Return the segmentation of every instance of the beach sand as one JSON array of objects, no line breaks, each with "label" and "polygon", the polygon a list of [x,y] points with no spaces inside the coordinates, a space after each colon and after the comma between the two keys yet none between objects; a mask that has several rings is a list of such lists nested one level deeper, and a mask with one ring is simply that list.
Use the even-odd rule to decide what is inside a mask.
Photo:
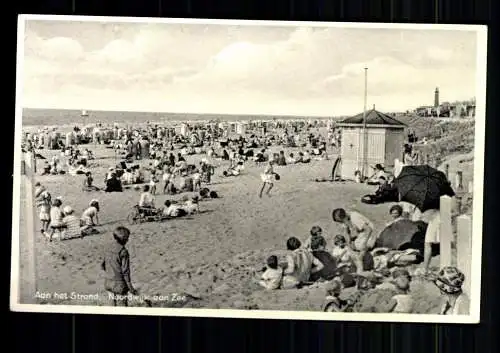
[{"label": "beach sand", "polygon": [[[328,242],[332,243],[334,235],[340,232],[340,227],[332,222],[331,213],[334,208],[341,207],[358,210],[372,220],[378,232],[389,219],[388,210],[391,204],[367,205],[360,202],[361,196],[373,191],[374,187],[347,182],[313,182],[314,178],[329,176],[335,155],[328,161],[313,161],[309,164],[275,167],[282,179],[276,182],[270,197],[258,198],[261,181],[259,175],[264,167],[248,162],[242,175],[235,178],[221,178],[222,167],[218,167],[211,189],[216,191],[222,198],[200,202],[201,214],[158,223],[128,224],[125,217],[138,201],[140,192],[132,189],[119,193],[81,192],[83,176],[40,176],[36,179],[46,186],[53,197],[62,196],[64,205],[71,205],[79,216],[91,199],[97,198],[101,203],[100,221],[102,225],[100,234],[79,239],[49,242],[37,231],[35,238],[36,245],[37,289],[41,292],[59,292],[100,295],[98,299],[53,299],[37,301],[43,303],[99,305],[111,305],[103,288],[103,279],[100,267],[100,254],[105,245],[112,240],[111,232],[118,224],[131,228],[132,235],[128,245],[131,256],[132,280],[143,294],[165,296],[153,302],[153,306],[294,310],[320,310],[325,296],[323,288],[308,288],[297,290],[262,291],[252,280],[264,265],[267,257],[272,254],[283,255],[287,238],[294,235],[302,240],[306,239],[313,224],[321,226]],[[26,243],[24,198],[22,198],[20,246],[21,276],[20,287],[22,303],[35,303],[33,296],[26,291],[28,253]],[[418,312],[435,312],[439,306],[438,292],[431,284],[415,281],[413,290],[419,302]],[[113,151],[97,145],[92,169],[96,186],[101,186],[106,168],[115,164]],[[201,299],[172,300],[173,293],[188,293]],[[161,205],[169,196],[157,195],[157,205]],[[41,150],[41,154],[48,157],[58,152]],[[203,156],[191,156],[197,160]],[[180,199],[182,194],[171,198]],[[138,302],[132,305],[144,305]]]}]

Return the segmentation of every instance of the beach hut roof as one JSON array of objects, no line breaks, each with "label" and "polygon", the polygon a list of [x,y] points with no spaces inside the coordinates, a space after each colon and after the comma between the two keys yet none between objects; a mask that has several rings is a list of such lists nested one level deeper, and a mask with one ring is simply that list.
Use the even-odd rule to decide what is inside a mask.
[{"label": "beach hut roof", "polygon": [[[373,109],[366,112],[366,125],[381,125],[399,127],[404,127],[407,125],[402,122],[384,113],[378,111]],[[342,124],[363,124],[363,113],[361,113],[343,120],[338,123]]]}]

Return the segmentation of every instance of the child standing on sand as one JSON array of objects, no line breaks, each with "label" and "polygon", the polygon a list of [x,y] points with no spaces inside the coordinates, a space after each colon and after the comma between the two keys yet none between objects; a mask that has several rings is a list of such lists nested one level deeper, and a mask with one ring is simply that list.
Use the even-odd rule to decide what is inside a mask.
[{"label": "child standing on sand", "polygon": [[52,238],[55,231],[58,231],[60,237],[61,236],[62,228],[64,227],[63,220],[64,215],[61,209],[62,202],[60,198],[56,198],[52,203],[52,206],[50,210],[50,231],[45,233],[50,242]]},{"label": "child standing on sand", "polygon": [[271,160],[269,160],[268,165],[262,174],[261,173],[261,178],[263,183],[260,191],[259,196],[261,199],[265,188],[268,186],[268,191],[267,189],[266,195],[270,196],[270,192],[274,185],[273,182],[273,177],[274,177],[276,173],[274,171],[273,166],[274,162]]},{"label": "child standing on sand", "polygon": [[150,191],[152,195],[154,195],[156,194],[156,190],[157,184],[159,181],[156,175],[154,174],[152,174],[150,182]]},{"label": "child standing on sand", "polygon": [[114,241],[105,249],[104,258],[101,264],[101,268],[105,273],[105,278],[104,287],[109,294],[114,306],[128,306],[127,296],[129,293],[133,295],[137,294],[136,289],[132,285],[130,273],[130,254],[125,246],[129,239],[130,231],[127,227],[119,226],[114,230],[113,235]]}]

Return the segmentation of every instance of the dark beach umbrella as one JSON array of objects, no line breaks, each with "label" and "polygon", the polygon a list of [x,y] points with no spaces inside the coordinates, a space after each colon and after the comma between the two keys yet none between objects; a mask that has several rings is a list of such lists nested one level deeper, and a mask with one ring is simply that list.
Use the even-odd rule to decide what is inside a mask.
[{"label": "dark beach umbrella", "polygon": [[429,209],[439,209],[440,197],[446,195],[451,197],[456,196],[445,174],[438,170],[427,165],[420,165],[416,166],[404,166],[400,174],[395,180],[395,185],[400,195],[400,200],[408,202],[418,207],[423,212]]},{"label": "dark beach umbrella", "polygon": [[426,225],[422,222],[415,222],[406,219],[402,219],[387,226],[380,234],[374,247],[383,247],[395,250],[402,250],[410,248],[421,250],[425,236]]}]

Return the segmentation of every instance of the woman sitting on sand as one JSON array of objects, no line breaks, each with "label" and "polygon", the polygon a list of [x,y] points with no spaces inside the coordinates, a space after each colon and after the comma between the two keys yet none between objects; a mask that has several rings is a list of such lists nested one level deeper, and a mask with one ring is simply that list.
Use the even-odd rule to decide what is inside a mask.
[{"label": "woman sitting on sand", "polygon": [[353,248],[353,250],[364,253],[374,248],[375,243],[377,239],[377,235],[374,231],[373,223],[360,213],[355,211],[347,211],[341,208],[333,210],[332,215],[333,221],[341,224],[344,229],[348,245]]},{"label": "woman sitting on sand", "polygon": [[311,161],[311,157],[308,151],[306,149],[306,151],[302,153],[302,163],[310,163]]},{"label": "woman sitting on sand", "polygon": [[44,175],[50,175],[51,169],[51,167],[48,161],[44,161],[44,163],[41,169],[42,169],[40,174],[43,176]]},{"label": "woman sitting on sand", "polygon": [[283,150],[282,149],[279,153],[279,155],[276,162],[278,166],[284,166],[288,163],[286,163],[286,159],[285,154]]},{"label": "woman sitting on sand", "polygon": [[107,192],[122,192],[123,190],[120,179],[118,179],[116,174],[114,171],[111,175],[111,178],[106,181],[106,187],[104,191]]},{"label": "woman sitting on sand", "polygon": [[81,225],[80,220],[74,215],[74,211],[69,205],[64,207],[63,211],[64,215],[63,221],[64,227],[61,237],[61,239],[69,239],[81,237],[83,234]]},{"label": "woman sitting on sand", "polygon": [[419,154],[414,151],[413,150],[412,146],[408,144],[405,144],[403,150],[404,153],[403,158],[403,164],[406,165],[418,165],[419,163]]},{"label": "woman sitting on sand", "polygon": [[130,185],[134,184],[134,177],[132,171],[133,170],[129,168],[128,167],[122,175],[121,180],[124,185]]},{"label": "woman sitting on sand", "polygon": [[316,236],[312,241],[311,246],[311,250],[313,255],[318,261],[322,263],[323,267],[319,271],[312,273],[309,280],[314,282],[319,280],[328,281],[332,280],[333,278],[337,276],[337,262],[335,258],[332,254],[325,250],[326,246],[326,242],[325,238],[321,236]]},{"label": "woman sitting on sand", "polygon": [[403,208],[399,205],[394,205],[389,209],[389,213],[392,219],[386,225],[386,227],[392,225],[392,224],[404,219],[405,219],[403,216]]},{"label": "woman sitting on sand", "polygon": [[378,187],[374,194],[365,195],[361,199],[362,202],[368,204],[378,204],[386,202],[397,202],[399,197],[398,192],[396,188],[393,183],[391,183],[387,180],[385,176],[381,175],[379,178]]},{"label": "woman sitting on sand", "polygon": [[222,173],[224,177],[235,176],[239,176],[244,169],[244,166],[242,161],[238,161],[237,164],[227,169]]},{"label": "woman sitting on sand", "polygon": [[287,240],[286,246],[289,253],[287,256],[287,265],[284,271],[284,275],[281,288],[286,289],[296,288],[308,282],[311,274],[317,272],[323,268],[323,264],[313,256],[313,254],[308,250],[301,248],[301,243],[296,237],[292,237]]},{"label": "woman sitting on sand", "polygon": [[263,149],[255,155],[254,159],[255,163],[262,163],[266,161],[267,159],[266,155],[265,154],[265,149]]},{"label": "woman sitting on sand", "polygon": [[274,172],[273,165],[274,164],[272,160],[268,162],[268,165],[264,171],[261,175],[261,178],[263,183],[260,191],[259,196],[261,199],[265,188],[268,186],[268,191],[267,189],[266,195],[270,196],[270,192],[274,185],[273,180],[275,177],[276,173]]},{"label": "woman sitting on sand", "polygon": [[193,192],[194,188],[193,178],[190,176],[181,176],[179,179],[179,190],[182,192]]},{"label": "woman sitting on sand", "polygon": [[290,153],[289,156],[286,161],[288,165],[289,164],[296,164],[297,162],[297,157],[296,159],[293,153]]},{"label": "woman sitting on sand", "polygon": [[321,227],[315,225],[315,226],[312,227],[310,231],[310,236],[306,239],[302,245],[303,248],[307,249],[311,249],[311,245],[313,240],[318,237],[322,236],[322,231]]},{"label": "woman sitting on sand", "polygon": [[137,165],[132,168],[133,180],[133,184],[139,184],[143,182],[144,182],[144,176],[142,171],[141,170],[140,166]]},{"label": "woman sitting on sand", "polygon": [[366,182],[369,185],[380,185],[380,177],[384,177],[384,180],[387,180],[387,174],[385,171],[384,167],[380,164],[376,164],[373,168],[374,169],[374,173],[370,176]]}]

